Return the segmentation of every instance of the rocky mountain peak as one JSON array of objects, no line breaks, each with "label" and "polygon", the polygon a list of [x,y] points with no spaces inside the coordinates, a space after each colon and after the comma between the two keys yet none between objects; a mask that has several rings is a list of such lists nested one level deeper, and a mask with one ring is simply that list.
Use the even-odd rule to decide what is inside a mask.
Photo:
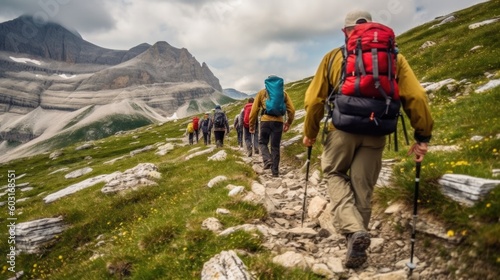
[{"label": "rocky mountain peak", "polygon": [[123,62],[136,56],[146,49],[143,45],[128,50],[115,50],[103,48],[95,45],[83,39],[77,31],[69,29],[55,22],[45,22],[38,20],[33,15],[24,15],[12,20],[0,24],[0,43],[0,51],[4,51],[14,53],[20,53],[43,58],[72,63],[86,63],[106,65],[115,65]]},{"label": "rocky mountain peak", "polygon": [[222,88],[219,81],[211,71],[206,63],[204,61],[201,65],[192,54],[185,48],[177,48],[164,41],[159,41],[132,60],[126,63],[126,68],[137,67],[144,69],[149,69],[148,73],[157,80],[165,79],[170,82],[181,81],[186,82],[203,81],[220,92],[222,92]]},{"label": "rocky mountain peak", "polygon": [[[152,119],[159,120],[166,116],[183,116],[208,110],[215,104],[223,104],[222,88],[219,82],[206,63],[201,63],[185,48],[177,48],[164,41],[157,42],[153,45],[142,43],[128,50],[115,50],[103,48],[86,41],[78,33],[53,22],[38,22],[35,16],[25,15],[10,21],[0,24],[0,144],[8,142],[23,143],[30,142],[36,138],[51,137],[65,130],[61,128],[49,129],[47,124],[54,125],[61,122],[62,118],[89,106],[95,106],[99,108],[116,107],[117,103],[124,101],[143,103],[154,116],[145,118],[149,123]],[[119,106],[116,115],[138,114],[133,110]],[[0,152],[4,153],[14,146],[0,145]],[[53,120],[55,112],[60,115]],[[78,129],[75,123],[71,129]]]}]

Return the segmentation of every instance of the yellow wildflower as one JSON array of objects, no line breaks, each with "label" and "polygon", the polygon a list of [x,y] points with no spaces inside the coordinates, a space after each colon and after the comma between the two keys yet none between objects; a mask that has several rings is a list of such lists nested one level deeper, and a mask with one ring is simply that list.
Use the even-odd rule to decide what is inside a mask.
[{"label": "yellow wildflower", "polygon": [[487,203],[486,206],[486,208],[490,208],[491,207],[491,203]]},{"label": "yellow wildflower", "polygon": [[447,234],[448,236],[449,237],[453,237],[455,234],[453,230],[448,230]]}]

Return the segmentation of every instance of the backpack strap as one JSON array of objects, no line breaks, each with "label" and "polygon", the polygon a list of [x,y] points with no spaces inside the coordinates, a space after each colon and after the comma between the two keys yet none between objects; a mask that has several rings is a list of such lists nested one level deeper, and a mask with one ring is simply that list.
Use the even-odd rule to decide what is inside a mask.
[{"label": "backpack strap", "polygon": [[[346,63],[345,58],[347,57],[346,50],[347,52],[345,45],[343,45],[337,50],[333,56],[329,61],[329,64],[327,70],[327,78],[329,86],[329,93],[328,97],[327,102],[333,102],[334,96],[334,94],[338,93],[340,86],[345,78],[345,71]],[[337,84],[333,87],[330,82],[331,69],[334,61],[336,57],[340,51],[343,57],[342,66],[341,76]]]},{"label": "backpack strap", "polygon": [[397,73],[394,73],[394,78],[391,71],[393,67],[392,62],[393,62],[392,57],[394,54],[394,60],[397,64],[397,49],[395,49],[395,45],[392,39],[390,39],[389,42],[389,47],[387,51],[388,63],[388,78],[390,82],[391,93],[391,96],[394,96],[395,92],[394,84],[392,82],[393,80],[397,80],[396,77]]},{"label": "backpack strap", "polygon": [[361,38],[357,39],[356,49],[352,51],[356,54],[355,66],[356,64],[355,71],[356,78],[355,83],[355,92],[357,96],[361,96],[360,86],[361,76],[366,76],[366,71],[363,62],[363,53],[361,43]]},{"label": "backpack strap", "polygon": [[[323,130],[322,141],[323,143],[325,137],[328,132],[327,126],[329,118],[332,118],[335,95],[338,94],[340,87],[343,82],[345,78],[345,72],[347,52],[345,44],[338,49],[329,61],[327,72],[327,77],[329,88],[329,94],[325,103],[325,110],[327,113],[324,123]],[[341,76],[339,80],[334,87],[330,82],[331,71],[333,63],[339,52],[341,52],[343,58],[342,62],[341,71]]]}]

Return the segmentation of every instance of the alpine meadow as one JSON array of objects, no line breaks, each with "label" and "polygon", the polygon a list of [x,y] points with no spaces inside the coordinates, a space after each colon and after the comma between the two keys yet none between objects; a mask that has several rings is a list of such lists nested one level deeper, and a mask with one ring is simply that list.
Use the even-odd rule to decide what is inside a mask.
[{"label": "alpine meadow", "polygon": [[[108,119],[91,126],[97,132],[109,122],[117,121],[122,128],[131,122],[135,128],[92,141],[76,142],[85,139],[85,132],[78,131],[47,140],[39,144],[52,147],[51,151],[1,163],[0,210],[0,251],[7,255],[0,274],[5,279],[46,279],[201,279],[207,262],[222,252],[235,252],[252,279],[405,279],[408,270],[402,262],[409,259],[411,231],[416,226],[415,255],[418,259],[413,277],[424,279],[498,279],[500,272],[500,142],[500,121],[497,110],[500,105],[500,0],[491,0],[442,17],[412,29],[396,37],[399,49],[409,62],[427,92],[435,124],[432,139],[420,173],[417,224],[412,221],[415,186],[415,162],[407,153],[404,126],[411,141],[414,134],[407,117],[399,121],[397,135],[388,137],[383,169],[389,174],[385,184],[376,186],[370,227],[373,240],[367,265],[354,270],[336,266],[335,261],[345,255],[345,242],[343,237],[323,227],[320,218],[307,216],[302,229],[300,222],[305,181],[306,148],[302,143],[304,96],[312,77],[285,84],[285,89],[293,101],[297,114],[290,131],[283,133],[280,164],[282,177],[277,179],[261,168],[260,154],[247,158],[245,149],[238,147],[236,133],[232,128],[222,148],[203,144],[203,139],[189,146],[185,130],[193,115],[174,120],[154,123],[141,117]],[[490,182],[487,190],[476,195],[472,204],[456,198],[461,193],[444,191],[443,180],[450,175],[464,175]],[[318,139],[312,150],[311,173],[319,179],[308,181],[307,204],[313,209],[312,200],[324,194],[321,172],[322,144]],[[219,97],[230,123],[245,105],[246,100],[236,101],[228,97]],[[32,252],[26,249],[9,259],[11,249],[31,248],[42,231],[47,240]],[[302,256],[302,261],[289,266],[277,260],[291,251]],[[21,224],[37,220],[41,221],[30,232]],[[258,196],[257,185],[264,185],[262,199],[250,199],[250,194]],[[57,224],[50,227],[41,224],[49,218]],[[218,228],[209,227],[209,219],[218,221]],[[18,231],[9,231],[9,222],[15,222]],[[138,184],[129,188],[126,184],[134,180]],[[9,203],[11,195],[15,197],[15,203]]]}]

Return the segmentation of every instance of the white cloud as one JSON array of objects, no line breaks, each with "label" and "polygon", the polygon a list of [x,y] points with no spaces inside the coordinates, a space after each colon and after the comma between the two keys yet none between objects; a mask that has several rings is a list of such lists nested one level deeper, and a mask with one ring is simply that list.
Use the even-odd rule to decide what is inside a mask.
[{"label": "white cloud", "polygon": [[295,0],[198,0],[194,1],[176,0],[91,0],[87,1],[69,0],[50,0],[38,1],[36,6],[31,0],[1,1],[0,19],[11,19],[23,13],[44,13],[53,19],[79,31],[83,38],[102,47],[118,49],[128,49],[144,42],[152,44],[158,41],[166,41],[173,46],[188,49],[200,62],[206,62],[220,81],[223,88],[234,88],[248,92],[254,92],[263,87],[263,80],[270,74],[282,75],[287,82],[313,75],[322,56],[329,50],[343,43],[343,34],[340,30],[343,24],[344,15],[350,10],[359,8],[371,11],[374,20],[390,25],[398,34],[441,15],[464,8],[483,1],[479,0],[369,0],[347,1],[315,0],[311,1]]}]

